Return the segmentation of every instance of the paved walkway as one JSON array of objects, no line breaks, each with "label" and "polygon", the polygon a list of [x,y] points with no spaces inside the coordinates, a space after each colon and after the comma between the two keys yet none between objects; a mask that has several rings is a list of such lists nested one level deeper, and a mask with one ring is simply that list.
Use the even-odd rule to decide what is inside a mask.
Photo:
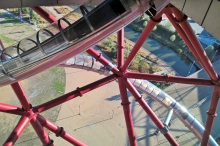
[{"label": "paved walkway", "polygon": [[[81,97],[76,98],[66,103],[62,104],[56,123],[57,125],[61,126],[71,134],[85,143],[91,146],[110,146],[114,145],[119,146],[125,146],[129,145],[128,142],[126,127],[124,119],[123,111],[120,98],[118,86],[116,82],[113,82],[86,94]],[[137,105],[133,97],[128,93],[131,104],[133,119],[135,127],[136,137],[139,145],[149,145],[153,146],[163,142],[164,145],[168,145],[167,141],[164,139],[163,135],[159,134],[158,136],[154,135],[156,128],[152,122],[146,114],[139,105]],[[66,93],[76,89],[77,87],[81,87],[87,84],[97,80],[103,78],[104,76],[97,73],[89,72],[84,70],[78,69],[66,68]],[[64,140],[59,137],[57,138],[54,134],[50,134],[51,139],[53,139],[56,145],[70,146],[70,144]],[[151,99],[147,98],[147,102],[158,115],[159,114],[155,109],[159,106]]]}]

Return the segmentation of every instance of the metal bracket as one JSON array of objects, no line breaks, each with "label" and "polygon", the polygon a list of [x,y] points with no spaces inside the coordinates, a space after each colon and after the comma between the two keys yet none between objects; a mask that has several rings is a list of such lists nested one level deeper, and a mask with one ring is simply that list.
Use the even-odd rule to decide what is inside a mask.
[{"label": "metal bracket", "polygon": [[115,67],[112,63],[109,62],[109,63],[106,67],[107,70],[110,71]]},{"label": "metal bracket", "polygon": [[167,127],[165,126],[164,128],[159,131],[163,134],[165,134],[169,131]]}]

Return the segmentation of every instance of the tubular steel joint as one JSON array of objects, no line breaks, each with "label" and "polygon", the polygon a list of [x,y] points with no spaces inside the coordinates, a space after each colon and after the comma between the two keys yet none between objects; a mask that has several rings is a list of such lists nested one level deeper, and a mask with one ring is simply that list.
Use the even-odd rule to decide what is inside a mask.
[{"label": "tubular steel joint", "polygon": [[185,21],[187,21],[188,17],[188,16],[184,14],[183,18],[180,20],[178,20],[175,16],[175,22],[177,23],[181,23]]},{"label": "tubular steel joint", "polygon": [[166,76],[166,83],[170,82],[169,81],[169,76],[170,78],[169,74],[164,75]]},{"label": "tubular steel joint", "polygon": [[137,98],[135,101],[137,102],[143,98],[142,94],[141,97]]},{"label": "tubular steel joint", "polygon": [[110,71],[115,67],[110,61],[109,63],[106,67],[107,70]]},{"label": "tubular steel joint", "polygon": [[121,103],[122,106],[127,106],[131,103],[129,102],[125,103]]},{"label": "tubular steel joint", "polygon": [[169,133],[168,132],[169,130],[168,129],[165,125],[164,128],[159,131],[163,134]]},{"label": "tubular steel joint", "polygon": [[99,56],[97,56],[96,61],[99,61],[102,56],[102,53],[99,53]]},{"label": "tubular steel joint", "polygon": [[162,21],[162,17],[161,16],[158,20],[153,18],[154,17],[150,17],[151,20],[156,23],[160,23]]},{"label": "tubular steel joint", "polygon": [[58,131],[59,130],[57,134],[56,133],[56,137],[60,137],[62,133],[64,130],[64,128],[62,127],[58,127]]},{"label": "tubular steel joint", "polygon": [[82,97],[83,95],[83,94],[78,86],[76,89],[79,93],[79,96]]},{"label": "tubular steel joint", "polygon": [[50,140],[50,143],[46,146],[53,146],[54,141],[52,140]]},{"label": "tubular steel joint", "polygon": [[213,114],[209,113],[209,111],[207,111],[207,115],[214,117],[218,116],[217,115],[217,113]]}]

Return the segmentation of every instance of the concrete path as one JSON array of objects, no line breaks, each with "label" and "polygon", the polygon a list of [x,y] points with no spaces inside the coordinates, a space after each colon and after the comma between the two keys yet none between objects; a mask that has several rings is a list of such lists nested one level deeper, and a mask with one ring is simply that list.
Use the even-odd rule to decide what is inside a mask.
[{"label": "concrete path", "polygon": [[[63,104],[59,113],[56,123],[59,126],[61,126],[71,134],[80,140],[87,144],[91,146],[114,146],[125,146],[129,145],[128,142],[126,128],[120,99],[118,86],[116,82],[111,83],[86,94],[81,97],[76,98],[70,101]],[[133,97],[128,93],[131,104],[133,119],[135,126],[136,135],[137,139],[139,145],[149,145],[153,146],[159,144],[163,140],[163,144],[167,145],[167,142],[161,134],[157,136],[153,135],[156,130],[154,125],[146,114],[135,101]],[[66,93],[76,89],[77,87],[81,87],[96,80],[105,77],[96,73],[90,72],[79,69],[66,68]],[[60,138],[57,138],[54,134],[50,134],[51,139],[53,139],[56,145],[60,145],[67,146],[71,144]],[[150,106],[154,109],[156,109],[158,105],[149,98],[148,97],[147,101]],[[155,112],[159,114],[156,110]]]}]

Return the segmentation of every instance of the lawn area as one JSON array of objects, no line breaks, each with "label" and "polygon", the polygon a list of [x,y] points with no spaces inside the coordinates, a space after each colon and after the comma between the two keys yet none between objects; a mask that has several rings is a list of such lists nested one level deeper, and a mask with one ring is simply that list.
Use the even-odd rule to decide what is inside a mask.
[{"label": "lawn area", "polygon": [[[65,90],[65,82],[66,78],[65,76],[65,72],[63,68],[54,67],[34,76],[31,77],[21,82],[27,94],[28,98],[31,102],[32,106],[35,106],[43,103],[64,94]],[[1,125],[0,129],[2,133],[0,137],[0,145],[2,145],[17,123],[20,117],[21,116],[16,116],[8,114],[0,113],[0,125]],[[16,145],[21,145],[21,146],[25,145],[38,146],[42,144],[33,130],[32,126],[29,124],[27,128],[24,131],[21,137],[17,140]],[[15,96],[15,95],[10,96],[8,95],[3,95],[4,93],[7,94],[12,94],[13,91],[9,88],[6,93],[6,87],[2,87],[0,90],[1,95],[0,102],[16,105],[20,106],[19,102],[18,101]],[[42,115],[54,122],[56,121],[59,111],[61,106],[58,106],[42,113],[41,115]]]},{"label": "lawn area", "polygon": [[30,36],[31,35],[35,33],[35,30],[30,26],[22,22],[6,13],[1,13],[0,16],[0,39],[1,39],[3,43],[5,48],[11,45],[12,45],[20,40]]}]

